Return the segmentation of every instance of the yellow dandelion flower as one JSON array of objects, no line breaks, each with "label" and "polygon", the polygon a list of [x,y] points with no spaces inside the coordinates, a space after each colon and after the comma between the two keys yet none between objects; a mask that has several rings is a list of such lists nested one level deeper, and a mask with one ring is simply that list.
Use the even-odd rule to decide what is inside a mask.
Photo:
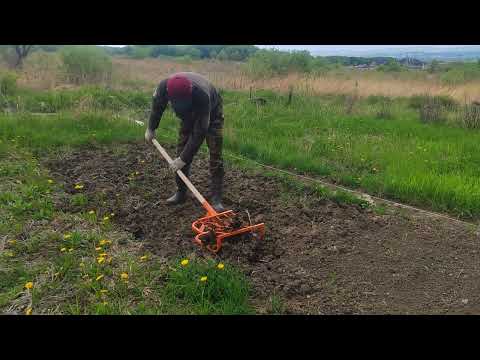
[{"label": "yellow dandelion flower", "polygon": [[82,267],[86,266],[85,265],[82,261],[79,266]]},{"label": "yellow dandelion flower", "polygon": [[67,251],[71,252],[75,249],[71,248]]},{"label": "yellow dandelion flower", "polygon": [[141,261],[145,261],[149,258],[147,257],[149,256],[145,255],[141,257],[140,258]]},{"label": "yellow dandelion flower", "polygon": [[83,189],[84,186],[80,184],[77,184],[77,186],[76,184],[74,188],[78,190],[81,189]]},{"label": "yellow dandelion flower", "polygon": [[108,293],[108,290],[103,289],[99,291],[101,292],[100,293],[104,294]]},{"label": "yellow dandelion flower", "polygon": [[103,275],[103,274],[96,277],[96,281],[102,280],[101,279],[105,276]]},{"label": "yellow dandelion flower", "polygon": [[98,257],[97,260],[98,263],[101,264],[104,262],[105,262],[105,258],[103,257]]},{"label": "yellow dandelion flower", "polygon": [[32,289],[33,287],[33,282],[28,282],[25,284],[25,288],[28,289]]},{"label": "yellow dandelion flower", "polygon": [[50,179],[47,180],[49,184],[52,184],[54,181]]},{"label": "yellow dandelion flower", "polygon": [[224,269],[224,264],[223,263],[219,263],[217,266],[217,268],[221,270]]},{"label": "yellow dandelion flower", "polygon": [[144,163],[145,163],[145,160],[142,160],[139,162]]},{"label": "yellow dandelion flower", "polygon": [[102,251],[102,247],[96,247],[95,250],[98,251]]},{"label": "yellow dandelion flower", "polygon": [[95,214],[95,211],[94,210],[91,210],[87,213],[91,215]]},{"label": "yellow dandelion flower", "polygon": [[200,278],[201,283],[202,282],[206,282],[207,280],[207,276],[204,276]]},{"label": "yellow dandelion flower", "polygon": [[9,240],[8,243],[12,245],[14,245],[18,242],[15,240]]},{"label": "yellow dandelion flower", "polygon": [[73,236],[70,234],[66,234],[62,237],[65,239],[69,239]]},{"label": "yellow dandelion flower", "polygon": [[183,266],[187,266],[189,262],[189,260],[187,259],[185,259],[181,261],[181,265]]},{"label": "yellow dandelion flower", "polygon": [[99,256],[102,257],[107,257],[108,256],[107,253],[100,253]]},{"label": "yellow dandelion flower", "polygon": [[124,272],[120,274],[120,276],[122,280],[128,280],[129,276],[128,273]]},{"label": "yellow dandelion flower", "polygon": [[60,249],[61,252],[65,252],[67,249],[64,247]]},{"label": "yellow dandelion flower", "polygon": [[102,219],[105,221],[109,220],[109,216],[106,216]]},{"label": "yellow dandelion flower", "polygon": [[31,309],[30,307],[26,309],[25,314],[27,315],[31,315],[32,313],[32,307]]}]

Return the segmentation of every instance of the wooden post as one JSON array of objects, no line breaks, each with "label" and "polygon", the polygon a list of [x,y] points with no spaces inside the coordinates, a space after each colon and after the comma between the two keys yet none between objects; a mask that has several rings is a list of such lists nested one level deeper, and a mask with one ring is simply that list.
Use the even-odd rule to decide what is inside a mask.
[{"label": "wooden post", "polygon": [[291,103],[293,94],[293,86],[290,86],[288,98],[287,105],[288,107]]}]

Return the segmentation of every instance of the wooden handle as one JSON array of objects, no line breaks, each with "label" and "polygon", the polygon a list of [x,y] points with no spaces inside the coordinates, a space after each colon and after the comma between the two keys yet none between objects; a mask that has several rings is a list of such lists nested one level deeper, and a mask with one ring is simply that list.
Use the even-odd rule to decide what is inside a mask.
[{"label": "wooden handle", "polygon": [[[177,170],[177,174],[184,182],[200,203],[209,210],[210,206],[203,196],[201,194],[184,174],[181,170]],[[156,139],[153,139],[152,142],[162,155],[169,164],[173,162],[171,158],[165,150],[158,142]],[[208,208],[206,206],[207,204]]]}]

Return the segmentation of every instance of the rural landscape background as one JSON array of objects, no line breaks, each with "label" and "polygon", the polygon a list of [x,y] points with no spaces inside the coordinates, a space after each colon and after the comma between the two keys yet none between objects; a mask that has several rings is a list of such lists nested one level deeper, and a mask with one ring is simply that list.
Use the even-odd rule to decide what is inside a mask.
[{"label": "rural landscape background", "polygon": [[[1,45],[0,50],[0,310],[10,314],[204,314],[303,313],[312,314],[395,313],[479,313],[478,221],[480,217],[480,54],[461,48],[442,54],[402,52],[364,56],[317,56],[311,52],[260,48],[252,45],[160,45],[114,47],[43,45]],[[207,77],[220,91],[224,99],[227,174],[226,205],[266,223],[268,236],[261,245],[250,239],[227,245],[224,253],[215,258],[196,249],[191,240],[191,222],[203,213],[194,200],[182,209],[165,208],[163,201],[174,189],[174,180],[157,152],[143,142],[144,127],[138,124],[148,119],[153,91],[160,80],[177,71],[196,71]],[[382,203],[290,174],[301,175],[362,193],[448,216],[452,220]],[[159,141],[173,153],[178,122],[168,109],[157,132]],[[193,168],[192,180],[204,192],[209,173],[204,148]]]}]

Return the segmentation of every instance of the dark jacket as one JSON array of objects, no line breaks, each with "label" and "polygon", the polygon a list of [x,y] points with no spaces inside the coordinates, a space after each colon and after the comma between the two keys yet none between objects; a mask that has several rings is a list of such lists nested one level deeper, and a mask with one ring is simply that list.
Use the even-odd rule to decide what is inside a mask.
[{"label": "dark jacket", "polygon": [[[176,114],[182,121],[182,128],[192,134],[179,157],[186,163],[190,163],[195,155],[198,151],[205,138],[210,125],[210,119],[212,111],[214,111],[221,101],[218,93],[214,86],[205,78],[198,74],[190,72],[175,73],[175,75],[181,74],[188,78],[193,84],[192,93],[192,113],[188,114]],[[168,78],[161,81],[153,94],[152,109],[148,125],[149,130],[155,131],[158,127],[162,116],[170,99],[169,99],[167,91]]]}]

